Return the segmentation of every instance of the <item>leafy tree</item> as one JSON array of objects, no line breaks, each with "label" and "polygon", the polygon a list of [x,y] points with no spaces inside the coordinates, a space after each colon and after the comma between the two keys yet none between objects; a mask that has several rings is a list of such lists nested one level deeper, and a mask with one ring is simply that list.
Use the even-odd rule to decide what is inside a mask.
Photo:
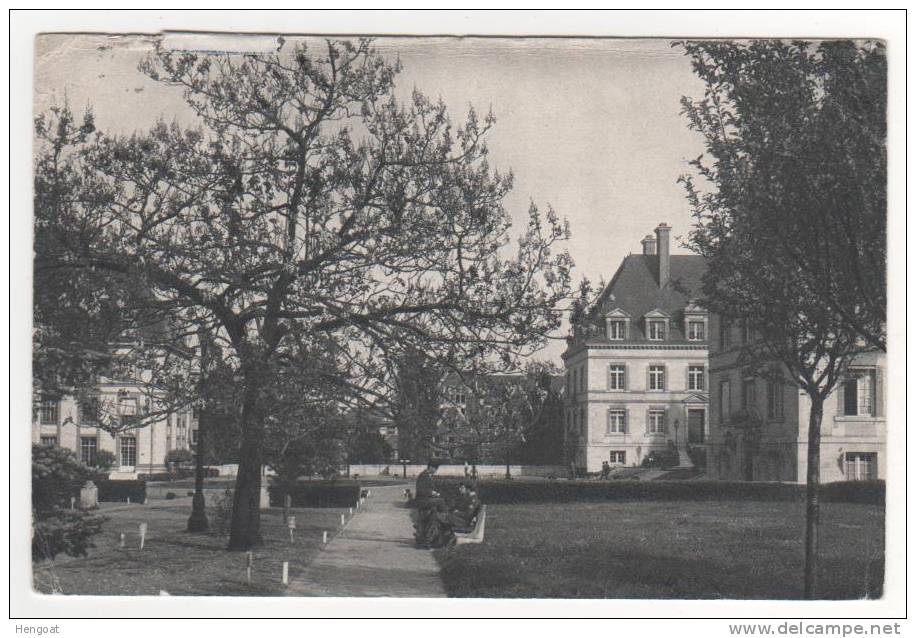
[{"label": "leafy tree", "polygon": [[694,101],[684,98],[683,107],[692,128],[703,135],[707,153],[691,162],[702,184],[690,176],[683,179],[696,220],[688,245],[708,260],[701,302],[723,317],[742,318],[757,337],[745,347],[744,360],[774,381],[799,387],[812,402],[808,420],[805,597],[815,598],[819,516],[820,433],[824,402],[836,386],[850,360],[865,349],[885,349],[885,260],[886,170],[885,147],[886,63],[883,45],[867,42],[800,42],[760,41],[747,43],[705,42],[682,43],[695,71],[707,86],[704,98]]},{"label": "leafy tree", "polygon": [[490,170],[484,138],[495,120],[470,112],[463,126],[453,127],[444,107],[415,92],[405,105],[392,95],[399,67],[375,53],[368,42],[327,42],[314,51],[301,44],[289,53],[240,55],[157,51],[142,68],[152,79],[181,87],[201,126],[195,130],[163,123],[128,138],[99,136],[70,154],[71,169],[79,176],[74,214],[53,221],[64,226],[87,226],[86,240],[55,255],[60,268],[100,270],[142,280],[173,320],[187,322],[186,333],[203,323],[212,326],[240,380],[240,462],[228,546],[243,550],[261,542],[258,506],[268,393],[279,372],[278,361],[320,341],[334,344],[333,362],[349,361],[339,372],[340,379],[384,377],[381,352],[408,342],[438,358],[499,356],[507,360],[536,348],[559,323],[553,306],[568,293],[570,259],[555,248],[568,231],[551,210],[544,216],[532,204],[527,226],[513,251],[510,245],[510,217],[501,204],[513,178]]},{"label": "leafy tree", "polygon": [[97,473],[104,473],[109,472],[116,462],[116,457],[113,452],[106,450],[96,450],[91,459],[90,467]]}]

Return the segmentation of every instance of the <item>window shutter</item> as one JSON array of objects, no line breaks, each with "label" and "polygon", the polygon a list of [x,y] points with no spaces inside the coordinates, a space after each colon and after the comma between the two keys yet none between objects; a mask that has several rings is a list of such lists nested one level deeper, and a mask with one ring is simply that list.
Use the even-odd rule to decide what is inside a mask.
[{"label": "window shutter", "polygon": [[623,367],[624,371],[624,375],[622,387],[622,391],[627,391],[629,382],[629,374],[628,365],[625,363]]},{"label": "window shutter", "polygon": [[691,391],[690,382],[690,374],[691,366],[688,362],[688,364],[686,367],[685,385],[684,386],[685,390],[690,391]]},{"label": "window shutter", "polygon": [[881,366],[876,366],[875,383],[875,399],[874,414],[879,417],[883,417],[885,412],[884,403],[885,399],[884,394],[884,372]]},{"label": "window shutter", "polygon": [[841,416],[845,415],[845,396],[844,389],[846,381],[846,378],[841,378],[837,383],[836,389],[837,401],[837,415]]},{"label": "window shutter", "polygon": [[624,416],[623,433],[625,434],[629,433],[629,425],[630,419],[629,410],[628,408],[624,410]]},{"label": "window shutter", "polygon": [[650,408],[646,408],[645,417],[645,421],[646,433],[648,436],[651,432]]},{"label": "window shutter", "polygon": [[667,437],[669,430],[669,420],[668,416],[669,412],[666,407],[663,411],[662,431]]}]

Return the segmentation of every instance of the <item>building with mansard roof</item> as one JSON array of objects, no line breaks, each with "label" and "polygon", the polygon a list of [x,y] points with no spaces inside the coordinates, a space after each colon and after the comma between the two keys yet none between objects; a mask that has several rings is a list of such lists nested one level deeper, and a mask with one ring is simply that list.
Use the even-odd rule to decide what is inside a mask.
[{"label": "building with mansard roof", "polygon": [[698,291],[706,267],[702,256],[670,254],[670,227],[663,223],[642,240],[642,252],[627,256],[592,308],[574,321],[563,357],[566,373],[566,459],[577,471],[598,472],[606,460],[611,466],[638,466],[650,453],[674,447],[679,452],[681,465],[689,467],[693,448],[702,456],[707,436],[708,374],[708,313],[691,301],[694,291]]}]

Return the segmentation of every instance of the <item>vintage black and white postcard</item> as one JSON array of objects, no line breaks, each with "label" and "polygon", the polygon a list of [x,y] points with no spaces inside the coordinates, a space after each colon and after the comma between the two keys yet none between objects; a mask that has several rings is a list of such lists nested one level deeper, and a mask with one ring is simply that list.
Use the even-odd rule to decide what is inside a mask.
[{"label": "vintage black and white postcard", "polygon": [[511,599],[563,601],[695,601],[848,601],[863,617],[890,601],[888,531],[886,500],[904,490],[904,468],[892,445],[903,442],[902,386],[887,366],[904,351],[888,315],[888,143],[889,65],[898,64],[886,39],[851,30],[840,37],[707,37],[691,32],[660,37],[432,37],[373,35],[368,27],[348,34],[195,32],[45,32],[35,36],[30,156],[21,148],[13,156],[29,165],[32,209],[15,211],[31,234],[31,326],[30,422],[12,428],[30,434],[31,488],[13,483],[31,503],[30,581],[18,584],[49,604],[86,597],[246,597],[297,599]]}]

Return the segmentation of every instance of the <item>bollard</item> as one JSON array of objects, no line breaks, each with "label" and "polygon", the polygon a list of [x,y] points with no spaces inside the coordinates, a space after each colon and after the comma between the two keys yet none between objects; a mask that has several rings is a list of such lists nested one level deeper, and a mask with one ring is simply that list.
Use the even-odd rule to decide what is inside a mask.
[{"label": "bollard", "polygon": [[288,521],[288,526],[290,538],[291,545],[294,541],[294,532],[296,528],[296,520],[295,516],[289,516]]},{"label": "bollard", "polygon": [[129,495],[126,499],[126,503],[128,504],[132,503],[131,502]]},{"label": "bollard", "polygon": [[348,507],[348,512],[351,516],[353,513],[353,508],[351,507],[349,509]]},{"label": "bollard", "polygon": [[284,561],[282,567],[282,585],[288,585],[288,571],[289,563],[286,561]]},{"label": "bollard", "polygon": [[125,535],[126,534],[122,533],[120,535],[120,548],[125,548]]},{"label": "bollard", "polygon": [[342,527],[344,526],[346,521],[345,516],[346,515],[342,514],[340,516],[340,523]]},{"label": "bollard", "polygon": [[328,540],[328,533],[327,531],[323,531],[322,536],[322,542],[323,544],[327,544]]},{"label": "bollard", "polygon": [[146,523],[140,523],[139,527],[140,541],[139,548],[141,551],[144,547],[145,541],[146,532],[147,534],[148,524]]},{"label": "bollard", "polygon": [[71,496],[70,499],[70,509],[73,510],[75,509],[75,497]]},{"label": "bollard", "polygon": [[253,555],[252,551],[247,551],[247,561],[246,574],[247,582],[250,586],[251,582],[251,576],[253,560]]}]

